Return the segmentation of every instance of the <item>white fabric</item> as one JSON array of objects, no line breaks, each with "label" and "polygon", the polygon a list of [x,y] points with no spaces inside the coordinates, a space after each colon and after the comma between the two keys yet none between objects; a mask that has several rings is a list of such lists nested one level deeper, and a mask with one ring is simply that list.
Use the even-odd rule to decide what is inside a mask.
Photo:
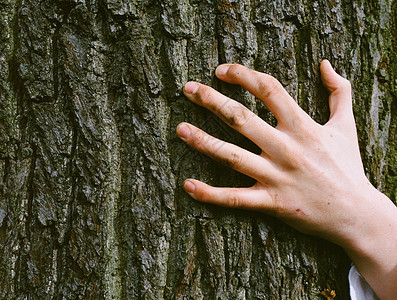
[{"label": "white fabric", "polygon": [[350,270],[348,278],[349,278],[350,294],[351,299],[354,300],[379,300],[379,299],[365,280],[355,267],[356,266],[352,266]]}]

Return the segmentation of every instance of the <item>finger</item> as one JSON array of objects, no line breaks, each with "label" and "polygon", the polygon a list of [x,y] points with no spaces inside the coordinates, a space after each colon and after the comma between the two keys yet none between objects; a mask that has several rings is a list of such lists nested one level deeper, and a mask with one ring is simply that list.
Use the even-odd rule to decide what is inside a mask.
[{"label": "finger", "polygon": [[330,113],[330,120],[335,119],[353,119],[352,103],[351,86],[350,82],[335,72],[328,60],[323,60],[320,65],[321,77],[324,85],[328,90],[330,94],[329,99]]},{"label": "finger", "polygon": [[234,145],[220,140],[206,133],[200,129],[188,123],[181,123],[177,128],[178,135],[190,146],[219,162],[259,181],[264,182],[274,182],[278,176],[278,172],[275,166],[270,161],[265,158]]},{"label": "finger", "polygon": [[245,88],[262,101],[269,109],[280,123],[285,126],[294,127],[296,123],[296,118],[303,119],[310,119],[283,87],[280,82],[270,75],[258,72],[237,64],[225,64],[220,66],[216,70],[216,74],[218,78],[229,83],[238,84]]},{"label": "finger", "polygon": [[260,211],[269,213],[275,211],[274,201],[267,190],[262,186],[255,186],[248,188],[228,188],[214,187],[200,181],[193,179],[186,179],[183,185],[185,190],[190,196],[199,201],[227,207]]},{"label": "finger", "polygon": [[279,132],[237,101],[231,99],[208,86],[193,82],[188,82],[184,88],[185,95],[192,101],[210,110],[230,126],[241,133],[255,143],[262,149],[268,153],[279,151],[277,144],[277,138]]}]

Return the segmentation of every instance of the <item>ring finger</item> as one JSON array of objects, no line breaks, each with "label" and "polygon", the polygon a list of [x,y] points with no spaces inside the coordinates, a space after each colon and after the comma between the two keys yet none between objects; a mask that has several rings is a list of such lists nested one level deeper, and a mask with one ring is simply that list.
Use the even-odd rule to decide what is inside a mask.
[{"label": "ring finger", "polygon": [[202,130],[190,124],[182,123],[177,128],[177,132],[180,138],[185,141],[188,145],[227,166],[232,168],[263,183],[267,183],[272,182],[278,178],[277,174],[278,172],[276,168],[270,160],[234,145],[218,139],[208,134]]}]

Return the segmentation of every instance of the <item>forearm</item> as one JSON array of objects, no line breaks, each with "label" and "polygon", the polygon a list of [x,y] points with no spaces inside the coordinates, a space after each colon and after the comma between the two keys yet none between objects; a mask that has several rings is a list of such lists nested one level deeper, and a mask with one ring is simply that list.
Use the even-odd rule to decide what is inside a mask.
[{"label": "forearm", "polygon": [[384,195],[377,191],[372,193],[367,197],[372,197],[372,202],[375,197],[377,205],[364,211],[360,212],[362,220],[360,226],[361,228],[354,231],[358,234],[351,239],[350,245],[343,245],[346,251],[351,258],[356,267],[381,300],[396,299],[397,291],[397,207]]}]

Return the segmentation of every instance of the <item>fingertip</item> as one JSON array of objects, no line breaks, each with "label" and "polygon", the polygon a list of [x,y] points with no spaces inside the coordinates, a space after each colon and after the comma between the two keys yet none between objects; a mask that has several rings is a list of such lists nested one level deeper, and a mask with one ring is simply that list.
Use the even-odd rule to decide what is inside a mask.
[{"label": "fingertip", "polygon": [[195,93],[198,89],[199,88],[199,84],[195,82],[187,82],[184,86],[183,90],[185,94],[186,94],[190,95]]},{"label": "fingertip", "polygon": [[179,124],[176,129],[177,135],[183,140],[185,140],[190,136],[191,130],[187,123],[183,122]]},{"label": "fingertip", "polygon": [[223,64],[219,66],[218,66],[216,70],[215,71],[215,75],[221,80],[231,84],[237,84],[242,85],[246,84],[252,74],[250,73],[255,72],[255,71],[244,66],[240,64]]},{"label": "fingertip", "polygon": [[183,187],[186,192],[193,198],[196,200],[197,200],[197,197],[195,195],[196,189],[196,185],[192,179],[186,179],[183,183]]},{"label": "fingertip", "polygon": [[186,192],[190,193],[194,193],[196,189],[196,186],[191,179],[186,179],[183,184],[183,186]]},{"label": "fingertip", "polygon": [[326,59],[323,59],[320,64],[320,68],[321,74],[322,76],[331,75],[330,73],[336,73],[333,68],[330,62]]},{"label": "fingertip", "polygon": [[225,76],[230,66],[231,65],[225,64],[221,64],[223,65],[220,65],[216,68],[215,73],[215,74],[218,78],[223,77]]},{"label": "fingertip", "polygon": [[337,89],[339,85],[339,81],[340,77],[335,71],[331,64],[328,60],[324,59],[325,60],[322,60],[320,65],[321,77],[323,83],[330,93]]},{"label": "fingertip", "polygon": [[332,69],[332,66],[329,60],[325,59],[323,59],[320,64],[320,67],[329,67],[327,68],[331,67]]}]

